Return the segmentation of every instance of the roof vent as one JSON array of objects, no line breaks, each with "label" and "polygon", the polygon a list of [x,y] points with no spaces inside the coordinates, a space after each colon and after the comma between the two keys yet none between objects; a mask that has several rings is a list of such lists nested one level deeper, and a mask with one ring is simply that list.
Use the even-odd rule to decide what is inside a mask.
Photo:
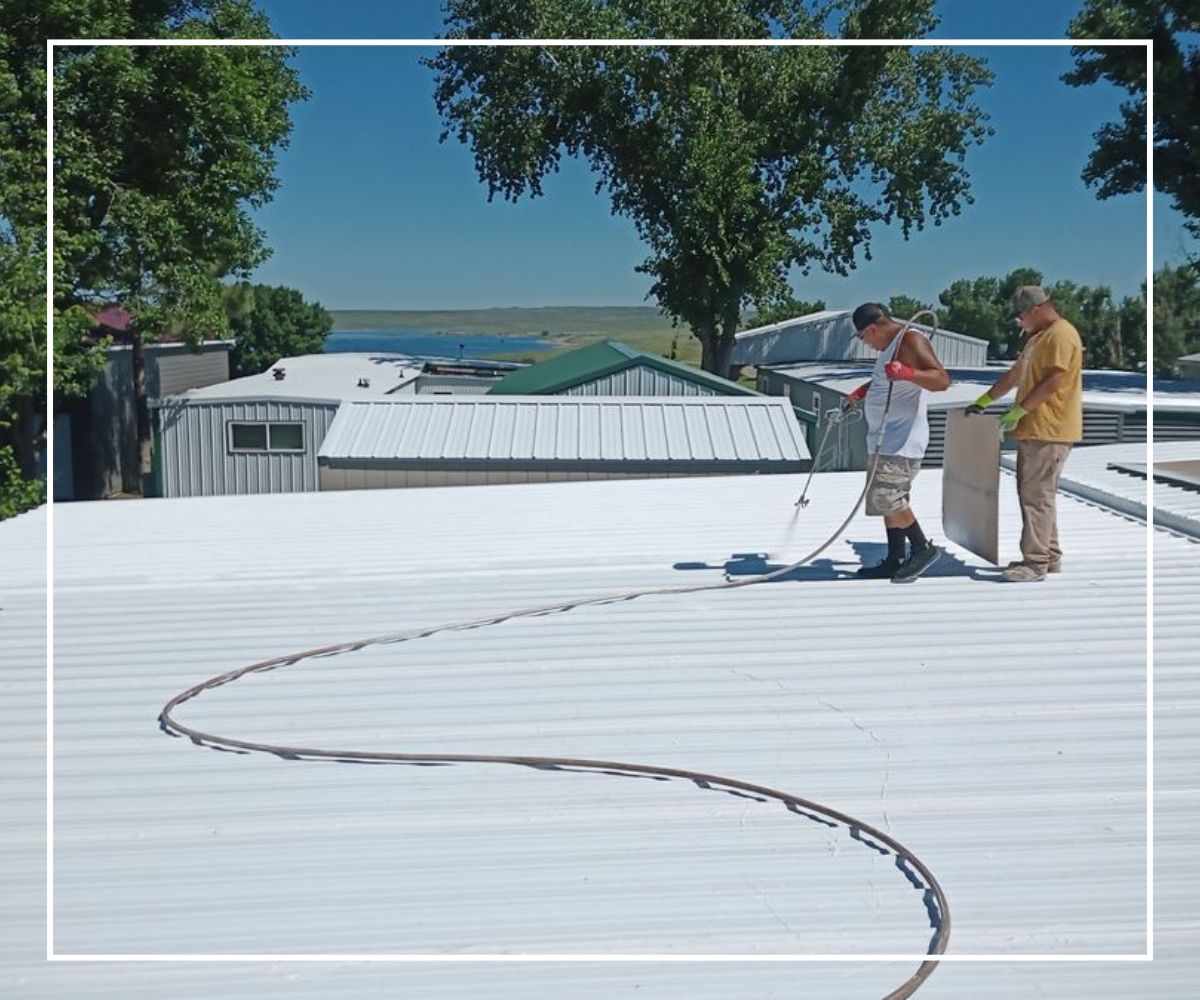
[{"label": "roof vent", "polygon": [[280,381],[284,379],[286,373],[284,368],[279,367],[272,369],[273,376],[276,381]]},{"label": "roof vent", "polygon": [[369,379],[364,377],[360,377],[357,382],[357,387],[362,388],[369,388],[370,384]]}]

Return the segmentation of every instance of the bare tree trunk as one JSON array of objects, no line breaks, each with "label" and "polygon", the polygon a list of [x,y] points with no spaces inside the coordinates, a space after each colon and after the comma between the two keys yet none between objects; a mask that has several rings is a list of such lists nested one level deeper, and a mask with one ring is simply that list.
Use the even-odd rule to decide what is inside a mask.
[{"label": "bare tree trunk", "polygon": [[152,444],[148,400],[144,345],[140,331],[131,326],[132,346],[132,359],[135,417],[138,463],[138,490],[143,497],[150,495],[152,484]]},{"label": "bare tree trunk", "polygon": [[732,373],[731,368],[732,349],[734,345],[734,336],[737,324],[735,320],[725,323],[722,328],[710,327],[703,331],[700,337],[702,344],[702,356],[701,367],[706,371],[724,378],[730,378]]}]

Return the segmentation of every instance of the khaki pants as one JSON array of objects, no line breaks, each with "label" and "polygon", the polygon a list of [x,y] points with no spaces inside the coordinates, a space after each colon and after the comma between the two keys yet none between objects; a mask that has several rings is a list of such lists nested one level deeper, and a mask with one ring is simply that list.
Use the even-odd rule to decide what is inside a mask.
[{"label": "khaki pants", "polygon": [[1062,559],[1062,550],[1059,544],[1056,516],[1056,494],[1061,473],[1072,446],[1064,443],[1021,439],[1018,443],[1017,462],[1017,488],[1023,524],[1020,545],[1023,562],[1044,569],[1050,564]]}]

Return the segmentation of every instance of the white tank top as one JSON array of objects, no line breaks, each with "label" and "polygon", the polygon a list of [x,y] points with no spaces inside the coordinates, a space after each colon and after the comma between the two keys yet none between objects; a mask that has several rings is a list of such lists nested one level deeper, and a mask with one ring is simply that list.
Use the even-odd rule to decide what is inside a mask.
[{"label": "white tank top", "polygon": [[[889,380],[884,370],[885,366],[893,360],[905,335],[929,336],[917,328],[909,328],[907,332],[898,333],[876,359],[869,388],[863,405],[867,423],[867,439],[868,453],[873,455],[877,447],[882,455],[895,455],[915,459],[923,458],[928,444],[927,391],[908,380]],[[894,386],[885,426],[882,420],[889,384]]]}]

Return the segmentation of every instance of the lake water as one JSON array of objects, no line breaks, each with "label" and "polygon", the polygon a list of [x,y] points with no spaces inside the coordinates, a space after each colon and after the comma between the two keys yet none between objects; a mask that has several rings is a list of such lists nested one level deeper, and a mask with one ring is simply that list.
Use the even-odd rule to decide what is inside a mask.
[{"label": "lake water", "polygon": [[372,331],[335,330],[326,335],[324,348],[327,353],[350,352],[373,352],[406,354],[420,357],[475,358],[529,351],[544,351],[552,348],[553,344],[549,339],[493,334],[438,334],[432,331],[413,329]]}]

